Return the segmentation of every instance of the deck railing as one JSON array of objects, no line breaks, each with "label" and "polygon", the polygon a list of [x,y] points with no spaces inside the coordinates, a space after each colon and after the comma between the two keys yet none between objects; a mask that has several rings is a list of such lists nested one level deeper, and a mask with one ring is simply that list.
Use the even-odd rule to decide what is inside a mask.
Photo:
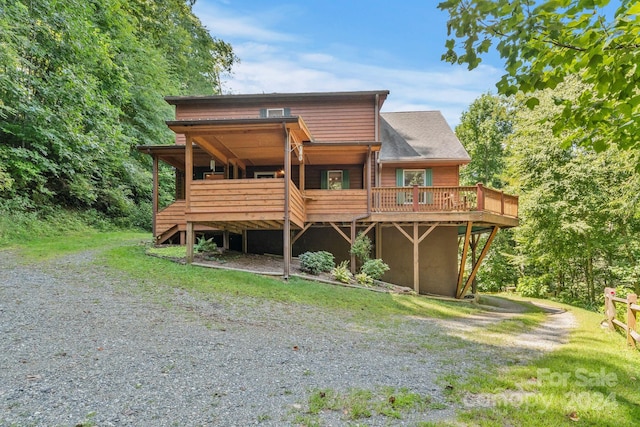
[{"label": "deck railing", "polygon": [[292,218],[295,223],[304,223],[306,220],[306,208],[304,198],[301,192],[294,183],[290,180],[290,203],[289,205]]},{"label": "deck railing", "polygon": [[[186,210],[192,215],[198,215],[217,221],[239,221],[249,217],[274,219],[282,217],[284,202],[284,179],[272,178],[268,179],[202,180],[194,181],[190,190],[190,205]],[[371,213],[416,212],[457,212],[482,211],[517,218],[518,212],[518,198],[480,185],[475,186],[447,187],[378,187],[371,190]],[[289,206],[292,220],[299,224],[309,221],[321,221],[327,218],[350,218],[367,213],[367,193],[365,189],[353,190],[314,190],[301,191],[290,181],[290,195]],[[165,216],[163,211],[157,218]],[[160,221],[160,228],[166,225]]]},{"label": "deck railing", "polygon": [[176,200],[176,201],[157,213],[156,218],[156,224],[155,235],[158,236],[175,226],[186,224],[185,213],[185,207],[186,205],[184,200]]},{"label": "deck railing", "polygon": [[518,214],[518,197],[505,194],[503,192],[490,189],[478,184],[477,186],[455,187],[424,187],[420,186],[406,187],[381,187],[372,189],[372,212],[376,213],[399,212],[449,212],[484,211],[517,218]]},{"label": "deck railing", "polygon": [[477,210],[482,210],[508,216],[514,217],[518,217],[518,197],[516,196],[508,195],[503,192],[487,188],[479,184],[475,187],[478,189],[478,199],[484,201],[483,205]]}]

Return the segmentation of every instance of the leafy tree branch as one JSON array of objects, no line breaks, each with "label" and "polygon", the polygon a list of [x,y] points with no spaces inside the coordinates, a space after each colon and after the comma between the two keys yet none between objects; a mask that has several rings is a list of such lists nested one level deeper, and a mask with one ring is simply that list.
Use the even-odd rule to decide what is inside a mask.
[{"label": "leafy tree branch", "polygon": [[578,77],[588,89],[579,97],[572,99],[556,96],[556,102],[563,107],[551,117],[556,135],[564,135],[562,146],[580,145],[601,151],[614,144],[623,149],[640,149],[640,142],[637,137],[640,131],[640,3],[629,0],[621,0],[614,13],[609,0],[446,0],[437,6],[451,15],[447,24],[449,37],[443,59],[449,63],[466,64],[471,70],[481,64],[481,57],[494,48],[503,60],[506,72],[497,84],[498,93],[509,96],[518,93],[531,94],[527,104],[531,109],[540,103],[534,94],[537,90],[553,89],[570,77]]}]

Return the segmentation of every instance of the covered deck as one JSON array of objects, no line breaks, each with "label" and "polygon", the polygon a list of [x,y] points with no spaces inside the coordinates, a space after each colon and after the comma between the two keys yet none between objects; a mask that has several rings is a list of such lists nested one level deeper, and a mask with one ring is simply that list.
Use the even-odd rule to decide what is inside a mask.
[{"label": "covered deck", "polygon": [[[466,293],[489,246],[499,228],[512,227],[518,225],[518,198],[482,186],[458,187],[415,186],[411,187],[376,187],[372,185],[373,154],[380,149],[380,143],[375,141],[322,143],[315,142],[301,117],[280,117],[276,118],[197,120],[168,122],[169,127],[185,139],[185,145],[138,147],[153,157],[153,235],[159,243],[177,232],[182,234],[187,245],[187,261],[192,262],[195,231],[209,229],[241,234],[245,243],[247,230],[282,230],[284,261],[283,277],[288,278],[293,243],[312,226],[321,224],[332,227],[351,245],[358,231],[369,231],[374,228],[381,241],[382,228],[395,228],[413,244],[413,286],[419,292],[419,244],[437,227],[457,227],[463,243],[463,259],[460,264],[457,296],[462,297]],[[362,165],[362,189],[329,190],[305,188],[305,166],[327,164]],[[184,194],[161,212],[158,208],[158,169],[161,160],[184,173]],[[471,273],[465,278],[466,254],[470,248],[475,251],[473,235],[480,232],[490,232],[490,238],[473,265]],[[246,177],[248,168],[283,165],[277,176],[258,179]],[[196,178],[195,170],[214,163],[225,167],[219,175]],[[293,167],[297,171],[296,182],[292,179]],[[348,226],[350,233],[341,231]]]}]

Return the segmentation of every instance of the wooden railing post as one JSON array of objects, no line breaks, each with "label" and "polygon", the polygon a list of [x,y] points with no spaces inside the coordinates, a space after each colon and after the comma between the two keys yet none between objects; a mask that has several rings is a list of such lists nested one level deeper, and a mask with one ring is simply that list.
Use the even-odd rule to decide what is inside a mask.
[{"label": "wooden railing post", "polygon": [[419,193],[419,189],[418,185],[413,185],[413,211],[416,212],[419,210],[419,205],[418,201]]},{"label": "wooden railing post", "polygon": [[483,211],[484,209],[484,191],[483,184],[478,182],[477,187],[477,210],[479,211]]},{"label": "wooden railing post", "polygon": [[632,305],[637,303],[637,294],[628,294],[627,297],[627,303],[626,301],[627,307],[627,339],[628,345],[635,347],[635,341],[632,334],[636,329],[636,312],[632,309]]},{"label": "wooden railing post", "polygon": [[607,319],[608,326],[610,330],[615,330],[615,325],[614,327],[613,321],[616,315],[616,311],[614,302],[612,301],[611,297],[614,297],[616,293],[615,289],[606,287],[604,293],[605,291],[605,312]]},{"label": "wooden railing post", "polygon": [[501,215],[504,215],[505,210],[505,206],[504,191],[502,191],[500,192],[501,196]]}]

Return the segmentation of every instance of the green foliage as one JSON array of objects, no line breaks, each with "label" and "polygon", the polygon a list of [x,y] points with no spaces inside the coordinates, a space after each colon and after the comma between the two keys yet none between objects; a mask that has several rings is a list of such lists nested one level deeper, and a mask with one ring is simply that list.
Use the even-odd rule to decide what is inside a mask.
[{"label": "green foliage", "polygon": [[57,238],[72,233],[76,236],[86,234],[91,237],[100,231],[113,231],[119,228],[119,224],[115,224],[103,214],[95,211],[83,211],[55,208],[25,211],[25,205],[28,201],[13,199],[9,201],[0,202],[0,247],[8,245],[25,244],[46,239]]},{"label": "green foliage", "polygon": [[640,74],[637,67],[640,62],[640,9],[637,2],[629,0],[620,1],[614,14],[606,13],[603,8],[610,1],[556,0],[533,1],[529,0],[446,0],[437,6],[450,14],[447,26],[449,35],[443,60],[452,63],[467,64],[471,70],[480,64],[482,55],[494,48],[504,60],[506,73],[497,84],[498,92],[506,96],[524,93],[528,95],[522,102],[528,108],[535,108],[541,101],[536,92],[545,89],[554,89],[569,78],[578,77],[587,87],[575,97],[554,96],[554,102],[560,107],[540,123],[552,122],[554,135],[562,135],[565,146],[574,143],[600,151],[615,143],[622,149],[640,149],[637,136],[640,132]]},{"label": "green foliage", "polygon": [[194,247],[194,251],[198,253],[209,253],[217,251],[217,244],[213,240],[213,238],[206,239],[205,236],[197,237],[197,241]]},{"label": "green foliage", "polygon": [[[640,390],[637,385],[636,369],[638,355],[637,351],[629,351],[623,338],[598,327],[603,315],[564,305],[557,307],[570,311],[576,320],[576,327],[570,335],[568,343],[528,363],[509,366],[489,364],[476,373],[456,382],[456,389],[476,396],[481,395],[499,404],[484,408],[468,407],[459,412],[458,421],[463,425],[491,425],[552,426],[578,424],[597,426],[630,426],[635,424],[640,416]],[[580,419],[574,422],[567,417],[573,413]]]},{"label": "green foliage", "polygon": [[[623,285],[640,291],[640,241],[640,208],[636,189],[640,187],[640,178],[635,169],[638,160],[615,148],[599,153],[576,145],[568,149],[561,147],[562,137],[554,135],[553,123],[548,120],[564,107],[555,104],[556,97],[576,98],[589,88],[577,79],[569,79],[554,89],[536,92],[537,106],[532,112],[526,105],[528,97],[520,94],[509,105],[510,133],[502,139],[503,150],[494,154],[502,157],[503,171],[495,176],[501,178],[505,192],[519,195],[520,227],[499,232],[477,276],[478,289],[482,291],[498,291],[507,286],[517,285],[518,290],[527,296],[552,296],[558,300],[593,309],[601,308],[603,287]],[[491,107],[499,101],[484,95],[469,108],[469,115],[459,127],[461,138],[471,129],[495,128]],[[473,170],[482,170],[486,161],[493,162],[493,156],[483,157],[481,152],[481,160]],[[479,248],[487,237],[480,237]]]},{"label": "green foliage", "polygon": [[337,280],[344,283],[349,283],[353,277],[353,276],[349,269],[349,261],[343,261],[337,266],[331,270],[331,275]]},{"label": "green foliage", "polygon": [[[172,143],[172,133],[163,122],[172,116],[172,108],[162,100],[165,94],[206,94],[219,92],[218,73],[229,69],[235,58],[229,45],[213,38],[193,14],[189,2],[182,0],[143,1],[103,0],[84,2],[68,2],[44,0],[18,0],[0,3],[0,128],[0,199],[22,198],[27,201],[26,209],[54,206],[85,210],[96,210],[124,225],[151,226],[151,199],[150,159],[134,151],[135,145]],[[161,189],[171,188],[166,167],[161,174]]]},{"label": "green foliage", "polygon": [[363,272],[362,272],[355,275],[355,279],[358,284],[365,286],[372,286],[374,282],[374,279],[367,274]]},{"label": "green foliage", "polygon": [[381,259],[370,259],[365,262],[361,268],[361,272],[365,274],[375,280],[379,279],[383,276],[385,272],[389,270],[389,266]]},{"label": "green foliage", "polygon": [[[515,262],[516,244],[514,240],[514,234],[518,229],[502,229],[496,235],[491,245],[490,249],[481,266],[480,272],[476,277],[478,290],[485,292],[498,292],[509,286],[516,286],[519,276],[519,272]],[[487,238],[486,234],[480,238],[478,246],[483,247]]]},{"label": "green foliage", "polygon": [[598,307],[604,287],[634,283],[633,267],[640,262],[640,214],[637,190],[640,186],[640,178],[635,170],[636,160],[615,148],[599,153],[579,147],[567,150],[559,147],[559,138],[553,135],[552,124],[540,125],[541,121],[563,107],[555,105],[554,98],[558,96],[576,97],[588,88],[575,81],[571,81],[557,87],[555,91],[545,91],[537,94],[540,104],[533,112],[521,106],[515,116],[514,131],[507,141],[510,153],[507,159],[507,174],[511,191],[519,195],[521,225],[514,230],[514,251],[510,261],[525,278],[545,278],[520,280],[519,285],[531,295],[543,295],[548,291],[561,300],[589,307]]},{"label": "green foliage", "polygon": [[301,270],[317,276],[321,272],[330,272],[335,266],[334,257],[331,253],[324,251],[319,251],[315,252],[306,252],[299,255]]},{"label": "green foliage", "polygon": [[365,263],[366,261],[370,259],[370,255],[373,246],[370,238],[366,234],[361,231],[357,235],[350,249],[350,253],[356,256],[361,263]]},{"label": "green foliage", "polygon": [[460,123],[455,130],[457,136],[471,157],[471,162],[461,169],[460,176],[462,185],[474,185],[481,183],[496,189],[502,189],[502,176],[504,169],[504,140],[512,131],[512,108],[507,98],[485,94],[475,100],[467,111],[463,112]]},{"label": "green foliage", "polygon": [[545,297],[548,290],[547,282],[544,277],[532,277],[527,276],[523,277],[520,277],[517,284],[517,290],[522,296],[527,297],[541,298]]}]

